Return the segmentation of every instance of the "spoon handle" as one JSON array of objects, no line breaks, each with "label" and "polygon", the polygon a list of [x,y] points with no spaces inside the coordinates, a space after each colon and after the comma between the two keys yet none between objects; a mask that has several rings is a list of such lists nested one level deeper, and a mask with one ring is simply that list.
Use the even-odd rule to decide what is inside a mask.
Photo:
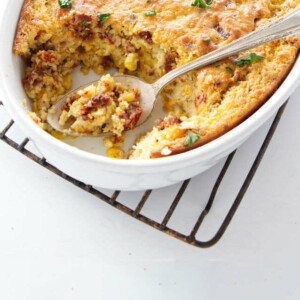
[{"label": "spoon handle", "polygon": [[169,72],[158,80],[152,85],[157,95],[163,87],[178,77],[191,71],[210,64],[240,52],[254,48],[258,46],[281,38],[300,33],[300,6],[299,6],[288,13],[268,24],[234,41],[229,44],[214,51],[181,66]]}]

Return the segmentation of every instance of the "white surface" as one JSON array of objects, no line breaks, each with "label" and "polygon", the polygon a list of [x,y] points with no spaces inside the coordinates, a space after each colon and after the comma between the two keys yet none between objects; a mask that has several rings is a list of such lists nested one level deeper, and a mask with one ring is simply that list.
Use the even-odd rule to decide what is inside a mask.
[{"label": "white surface", "polygon": [[[185,244],[142,224],[68,183],[39,166],[0,141],[0,283],[0,299],[10,300],[27,299],[214,299],[300,299],[299,277],[300,227],[299,221],[300,203],[299,177],[300,171],[299,153],[300,149],[299,129],[300,93],[299,88],[288,105],[282,120],[255,178],[228,230],[217,245],[208,249],[199,249]],[[233,198],[269,126],[264,126],[238,151],[220,192],[199,237],[204,240],[211,237]],[[206,201],[213,181],[221,167],[219,165],[192,180],[183,199],[170,223],[171,227],[190,228]],[[142,212],[160,219],[178,190],[179,185],[154,191]],[[141,193],[121,193],[121,200],[132,206],[136,203]],[[9,135],[21,140],[18,129],[14,126]],[[6,117],[0,109],[0,120],[4,125]]]}]

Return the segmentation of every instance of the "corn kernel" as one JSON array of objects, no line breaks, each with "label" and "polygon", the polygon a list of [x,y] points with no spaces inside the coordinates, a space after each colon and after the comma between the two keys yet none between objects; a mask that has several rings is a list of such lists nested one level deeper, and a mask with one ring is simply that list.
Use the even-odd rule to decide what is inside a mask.
[{"label": "corn kernel", "polygon": [[61,139],[59,140],[66,138],[67,136],[67,135],[61,132],[54,130],[52,130],[51,133],[51,135],[57,139]]},{"label": "corn kernel", "polygon": [[182,116],[183,113],[181,109],[179,108],[175,108],[174,111],[175,115],[179,117]]},{"label": "corn kernel", "polygon": [[186,86],[184,91],[186,95],[191,95],[192,91],[190,87]]},{"label": "corn kernel", "polygon": [[104,72],[104,67],[102,65],[98,65],[100,66],[93,67],[94,72],[95,72],[100,75],[101,74]]},{"label": "corn kernel", "polygon": [[137,68],[138,59],[138,55],[135,53],[129,53],[126,58],[124,64],[127,69],[131,71],[135,71]]},{"label": "corn kernel", "polygon": [[177,127],[169,127],[165,129],[165,135],[166,139],[170,139],[175,140],[175,139],[183,137],[186,131],[185,129],[182,129],[176,126]]},{"label": "corn kernel", "polygon": [[136,99],[134,94],[132,93],[127,93],[129,92],[125,93],[124,94],[123,96],[125,101],[130,102],[135,101]]},{"label": "corn kernel", "polygon": [[68,74],[70,75],[68,75],[64,78],[63,85],[65,89],[70,89],[72,86],[72,75]]},{"label": "corn kernel", "polygon": [[108,149],[113,147],[113,143],[110,137],[106,137],[108,138],[104,138],[103,140],[105,148],[108,150]]},{"label": "corn kernel", "polygon": [[124,159],[124,151],[120,149],[116,148],[110,148],[109,150],[108,148],[107,155],[108,157],[118,159]]},{"label": "corn kernel", "polygon": [[37,104],[35,101],[32,106],[32,111],[36,113],[38,109]]},{"label": "corn kernel", "polygon": [[89,71],[89,67],[85,66],[82,66],[80,69],[80,70],[84,75],[88,75]]}]

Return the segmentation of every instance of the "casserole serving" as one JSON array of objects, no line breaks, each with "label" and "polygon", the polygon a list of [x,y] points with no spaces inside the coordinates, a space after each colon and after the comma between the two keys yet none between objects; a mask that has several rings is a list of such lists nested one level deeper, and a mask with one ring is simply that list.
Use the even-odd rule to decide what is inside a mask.
[{"label": "casserole serving", "polygon": [[[121,2],[114,0],[107,1],[75,0],[25,0],[18,25],[14,47],[15,54],[22,56],[28,64],[23,82],[27,94],[34,102],[35,120],[48,131],[52,131],[46,120],[49,107],[70,88],[72,81],[71,72],[80,64],[84,73],[91,68],[100,74],[108,66],[115,66],[121,71],[136,75],[151,83],[175,67],[221,47],[295,8],[300,1],[252,1],[248,0],[240,1],[215,0],[207,2],[185,0],[180,2],[171,0],[157,1],[141,1],[125,0]],[[200,146],[214,139],[228,131],[241,122],[266,101],[282,81],[294,62],[299,46],[300,37],[294,36],[266,44],[235,57],[231,57],[181,77],[165,87],[164,106],[169,115],[163,120],[159,120],[151,132],[141,137],[131,150],[129,159],[150,159],[180,153]]]},{"label": "casserole serving", "polygon": [[[9,51],[8,47],[13,44],[13,37],[9,36],[15,29],[12,24],[12,20],[18,22],[13,9],[20,9],[22,4],[20,0],[13,3],[7,3],[5,14],[1,20],[6,28],[6,34],[1,28],[6,46],[1,45],[1,87],[4,95],[3,100],[16,121],[20,123],[26,132],[49,161],[74,177],[95,185],[109,188],[136,189],[152,188],[172,184],[201,172],[217,162],[242,142],[260,125],[269,118],[292,91],[300,73],[294,67],[287,79],[269,100],[257,112],[231,131],[207,144],[197,149],[176,156],[146,161],[118,161],[88,153],[64,144],[38,128],[26,115],[25,110],[19,101],[25,96],[20,81],[23,70],[23,63]],[[292,65],[292,57],[288,55],[285,66],[279,69],[285,71],[277,81],[278,85]],[[294,38],[290,41],[285,42],[288,46],[296,43]],[[272,73],[272,78],[276,78],[276,74]],[[273,85],[272,91],[277,86]],[[257,67],[261,61],[257,61]],[[296,49],[293,54],[296,55]]]}]

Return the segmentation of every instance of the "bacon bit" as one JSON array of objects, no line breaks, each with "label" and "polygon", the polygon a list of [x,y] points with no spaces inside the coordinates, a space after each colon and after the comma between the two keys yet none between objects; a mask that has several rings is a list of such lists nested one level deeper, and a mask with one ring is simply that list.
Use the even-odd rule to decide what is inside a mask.
[{"label": "bacon bit", "polygon": [[68,111],[70,106],[67,102],[62,108],[61,111]]},{"label": "bacon bit", "polygon": [[118,116],[120,119],[128,119],[128,113],[124,112],[122,113]]},{"label": "bacon bit", "polygon": [[176,62],[174,57],[171,55],[167,53],[165,56],[165,65],[164,63],[165,71],[167,72],[171,71],[173,68],[173,64],[175,64],[175,62]]},{"label": "bacon bit", "polygon": [[33,76],[33,72],[29,74],[22,79],[22,81],[23,85],[28,86],[30,86],[30,81],[32,80]]},{"label": "bacon bit", "polygon": [[134,50],[132,45],[130,41],[126,41],[125,44],[125,52],[128,53],[132,53]]},{"label": "bacon bit", "polygon": [[42,81],[41,77],[42,77],[44,73],[41,71],[33,71],[30,73],[22,79],[22,82],[24,86],[28,89],[30,89],[31,86],[37,85],[41,83],[42,83]]},{"label": "bacon bit", "polygon": [[45,51],[45,52],[42,53],[42,59],[48,62],[51,62],[52,63],[58,60],[58,57],[55,55],[51,53]]},{"label": "bacon bit", "polygon": [[112,66],[113,64],[113,62],[111,58],[112,57],[106,56],[104,58],[103,56],[102,62],[103,66],[108,68]]},{"label": "bacon bit", "polygon": [[94,37],[94,33],[92,31],[91,33],[90,25],[92,21],[92,19],[90,16],[83,14],[77,14],[75,13],[72,17],[71,22],[73,26],[75,33],[78,37],[84,40],[90,39]]},{"label": "bacon bit", "polygon": [[103,94],[99,94],[91,98],[91,99],[87,104],[80,108],[81,111],[83,111],[82,118],[83,116],[83,120],[86,120],[84,116],[86,116],[93,110],[98,107],[104,106],[109,104],[111,100],[108,96]]},{"label": "bacon bit", "polygon": [[165,121],[167,125],[172,125],[177,123],[181,123],[181,120],[176,116],[169,116],[165,118]]},{"label": "bacon bit", "polygon": [[154,44],[153,43],[152,38],[152,34],[148,31],[143,31],[139,33],[138,32],[138,36],[143,39],[150,45]]},{"label": "bacon bit", "polygon": [[109,33],[105,32],[103,33],[105,34],[99,33],[99,37],[101,40],[108,39],[109,43],[113,45],[114,43],[114,42],[108,34]]},{"label": "bacon bit", "polygon": [[93,39],[92,38],[94,37],[94,33],[90,31],[90,28],[89,28],[85,26],[86,27],[75,27],[74,30],[77,36],[83,40]]},{"label": "bacon bit", "polygon": [[119,136],[115,135],[113,137],[112,143],[113,141],[113,144],[118,144],[116,143],[123,142],[124,141],[124,137],[123,136]]},{"label": "bacon bit", "polygon": [[197,96],[195,100],[195,106],[197,107],[201,105],[199,104],[205,103],[207,99],[207,94],[201,94]]},{"label": "bacon bit", "polygon": [[155,122],[157,127],[161,126],[164,121],[163,119],[157,119]]},{"label": "bacon bit", "polygon": [[131,125],[130,127],[132,131],[135,128],[138,121],[143,111],[143,110],[139,105],[135,105],[131,104],[129,107],[129,109],[131,112],[130,117],[129,117],[131,121]]},{"label": "bacon bit", "polygon": [[221,28],[220,24],[217,24],[214,28],[219,34],[222,38],[226,39],[231,35],[227,33],[226,33],[222,27]]},{"label": "bacon bit", "polygon": [[108,39],[109,43],[113,45],[114,43],[114,42],[108,34],[106,31],[105,33],[104,33],[106,38]]},{"label": "bacon bit", "polygon": [[138,121],[143,111],[143,109],[137,104],[130,104],[126,112],[123,113],[119,115],[120,120],[121,119],[125,119],[126,121],[124,127],[127,128],[131,127],[129,128],[132,130],[135,128]]},{"label": "bacon bit", "polygon": [[69,100],[69,102],[71,105],[75,102],[74,101],[78,99],[78,96],[71,96]]},{"label": "bacon bit", "polygon": [[54,47],[49,45],[49,44],[48,40],[47,42],[41,44],[37,46],[36,45],[35,51],[36,53],[40,51],[44,51],[42,50],[46,51],[50,50],[54,50]]},{"label": "bacon bit", "polygon": [[37,85],[41,83],[42,83],[42,79],[38,78],[40,79],[35,79],[33,83],[33,85]]},{"label": "bacon bit", "polygon": [[85,23],[84,25],[86,25],[86,23],[89,23],[93,20],[92,19],[90,16],[83,14],[75,14],[77,13],[73,14],[71,21],[74,25],[78,25],[80,22],[81,24]]},{"label": "bacon bit", "polygon": [[107,105],[111,102],[111,98],[108,96],[104,94],[101,94],[94,96],[90,101],[91,104],[89,104],[93,107],[98,106],[103,106]]},{"label": "bacon bit", "polygon": [[82,118],[85,122],[86,121],[90,118],[88,118],[88,113],[84,114],[83,113]]},{"label": "bacon bit", "polygon": [[178,124],[180,124],[182,121],[176,116],[170,115],[172,116],[168,116],[164,118],[164,120],[161,119],[157,120],[157,122],[156,123],[159,130],[162,130],[171,125]]},{"label": "bacon bit", "polygon": [[236,69],[234,72],[234,78],[232,78],[236,81],[237,81],[241,78],[242,74],[243,73],[239,70],[241,69]]},{"label": "bacon bit", "polygon": [[136,100],[138,99],[139,95],[139,90],[137,88],[133,88],[134,95]]}]

